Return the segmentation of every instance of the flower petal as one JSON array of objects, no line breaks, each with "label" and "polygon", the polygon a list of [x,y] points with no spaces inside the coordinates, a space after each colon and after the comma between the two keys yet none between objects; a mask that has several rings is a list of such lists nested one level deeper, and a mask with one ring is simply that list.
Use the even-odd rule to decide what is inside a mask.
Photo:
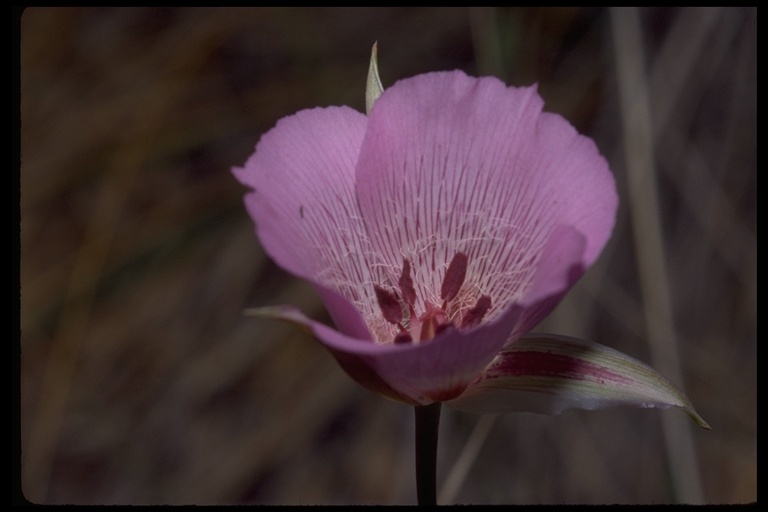
[{"label": "flower petal", "polygon": [[685,394],[649,366],[623,353],[595,343],[559,335],[537,335],[531,334],[506,347],[475,381],[471,383],[459,398],[449,401],[447,405],[466,411],[483,413],[530,412],[557,414],[570,408],[597,409],[617,406],[658,407],[664,408],[675,406],[684,409],[700,426],[709,429],[709,425],[697,414]]},{"label": "flower petal", "polygon": [[329,299],[326,304],[340,329],[359,333],[359,318],[351,318],[352,327],[346,326],[349,315],[360,316],[359,308],[348,307],[344,300],[351,302],[356,306],[369,303],[372,292],[362,285],[371,281],[365,254],[369,252],[367,231],[359,215],[353,188],[355,163],[367,124],[367,117],[347,106],[305,110],[280,120],[275,128],[264,135],[243,168],[234,168],[233,172],[240,182],[254,189],[245,198],[246,207],[256,224],[257,235],[266,252],[281,267],[320,286],[338,291],[341,295]]},{"label": "flower petal", "polygon": [[567,292],[583,274],[587,270],[583,263],[586,240],[583,235],[570,226],[559,225],[554,228],[543,248],[542,255],[537,264],[530,288],[525,297],[525,309],[515,329],[510,335],[507,344],[512,343],[535,327],[540,321],[554,309]]},{"label": "flower petal", "polygon": [[534,88],[507,88],[500,80],[490,77],[475,79],[457,71],[421,75],[401,81],[384,91],[373,109],[357,166],[356,187],[360,208],[371,235],[371,242],[388,281],[395,282],[403,257],[411,261],[417,294],[421,297],[439,288],[447,265],[458,251],[469,257],[468,281],[477,288],[475,295],[489,295],[493,303],[491,316],[526,295],[545,245],[556,225],[570,224],[587,239],[582,263],[586,269],[596,258],[609,236],[615,220],[617,197],[613,176],[591,140],[581,136],[560,116],[542,113],[543,102]]},{"label": "flower petal", "polygon": [[[372,391],[406,403],[424,405],[437,401],[449,400],[459,395],[493,360],[512,336],[519,337],[530,323],[531,314],[548,308],[560,298],[579,269],[584,247],[584,238],[571,228],[564,228],[556,231],[547,246],[547,257],[551,260],[542,274],[536,278],[530,304],[515,303],[508,307],[496,318],[471,329],[463,330],[449,328],[431,340],[416,344],[375,344],[357,334],[343,334],[310,319],[292,307],[263,308],[256,310],[249,310],[251,314],[288,321],[309,329],[335,357],[347,373],[360,384]],[[334,294],[326,289],[325,294]]]},{"label": "flower petal", "polygon": [[347,373],[360,384],[374,392],[405,403],[423,405],[456,397],[482,371],[498,352],[523,311],[520,307],[511,308],[499,319],[468,331],[449,329],[441,333],[430,341],[418,344],[376,344],[366,340],[352,338],[318,322],[312,321],[293,307],[272,307],[247,310],[252,315],[284,320],[308,328],[335,357]]}]

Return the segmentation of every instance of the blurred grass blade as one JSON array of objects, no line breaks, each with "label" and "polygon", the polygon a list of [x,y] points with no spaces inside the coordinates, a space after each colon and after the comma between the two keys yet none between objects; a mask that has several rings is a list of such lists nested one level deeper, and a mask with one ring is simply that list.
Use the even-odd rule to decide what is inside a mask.
[{"label": "blurred grass blade", "polygon": [[666,408],[674,406],[682,408],[701,427],[709,429],[709,425],[697,414],[690,401],[683,392],[649,366],[616,350],[588,341],[557,335],[532,334],[506,347],[475,382],[458,398],[448,402],[449,406],[472,412],[490,413],[519,412],[534,412],[546,414],[557,414],[567,409],[578,408],[591,410],[617,406],[652,407]]}]

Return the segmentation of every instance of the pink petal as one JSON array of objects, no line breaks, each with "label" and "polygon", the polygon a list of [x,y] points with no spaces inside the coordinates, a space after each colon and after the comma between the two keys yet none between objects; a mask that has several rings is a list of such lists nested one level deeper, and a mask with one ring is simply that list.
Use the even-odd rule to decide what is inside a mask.
[{"label": "pink petal", "polygon": [[387,281],[395,283],[402,258],[410,259],[417,295],[422,297],[439,288],[447,265],[458,251],[469,255],[467,282],[476,288],[476,295],[489,295],[493,301],[491,316],[526,296],[551,233],[559,225],[570,225],[585,237],[586,245],[581,264],[586,268],[593,262],[608,239],[614,223],[617,199],[613,177],[591,140],[581,136],[560,116],[542,113],[543,102],[532,88],[508,88],[496,78],[471,78],[460,72],[430,73],[401,81],[384,91],[373,109],[357,166],[356,188],[361,212],[369,228],[373,247]]},{"label": "pink petal", "polygon": [[[429,74],[402,81],[381,94],[369,118],[346,108],[312,109],[284,119],[260,141],[254,156],[235,175],[254,190],[245,200],[265,250],[283,268],[314,283],[341,333],[311,320],[291,308],[262,309],[258,314],[280,318],[309,327],[355,381],[374,391],[414,405],[454,399],[491,363],[505,344],[513,342],[548,313],[597,256],[612,230],[617,202],[612,176],[591,142],[577,134],[561,117],[541,113],[542,102],[533,89],[508,89],[495,78],[474,79],[458,72]],[[470,308],[487,295],[491,308],[477,327],[461,331],[451,327],[418,344],[376,344],[370,339],[391,340],[398,311],[385,300],[386,316],[376,297],[376,288],[401,291],[410,306],[439,307],[441,302],[465,300]],[[464,253],[467,259],[450,271],[449,262]]]},{"label": "pink petal", "polygon": [[343,303],[367,304],[373,291],[360,285],[371,282],[366,255],[369,251],[367,234],[357,209],[353,186],[355,164],[367,122],[367,117],[347,107],[305,110],[280,120],[275,128],[264,135],[258,144],[255,153],[242,168],[233,169],[235,176],[244,184],[255,189],[245,197],[246,208],[255,222],[258,237],[267,253],[285,270],[341,294],[326,302],[339,327],[349,332],[360,333],[360,311]]},{"label": "pink petal", "polygon": [[524,303],[525,310],[521,316],[515,329],[510,335],[507,343],[514,343],[518,338],[531,330],[546,316],[554,309],[567,292],[583,274],[586,268],[583,262],[586,243],[584,235],[569,226],[559,225],[554,228],[543,248],[542,255],[536,266],[535,272],[529,289],[525,296]]},{"label": "pink petal", "polygon": [[707,424],[695,411],[689,399],[676,387],[649,366],[620,352],[595,343],[563,336],[543,335],[530,335],[507,347],[457,399],[446,402],[449,406],[471,412],[485,413],[532,412],[547,414],[557,414],[567,409],[578,408],[591,410],[617,406],[653,407],[665,408],[674,406],[682,408],[702,427],[709,428]]},{"label": "pink petal", "polygon": [[511,338],[522,335],[529,319],[526,315],[558,299],[569,285],[575,272],[580,268],[584,245],[584,238],[570,228],[563,228],[556,231],[547,245],[549,262],[535,279],[529,302],[510,306],[494,319],[469,330],[448,329],[431,340],[417,344],[376,344],[344,334],[308,318],[293,308],[265,308],[254,310],[254,314],[289,321],[308,328],[335,357],[347,373],[360,384],[372,391],[411,404],[425,404],[455,398],[486,368]]},{"label": "pink petal", "polygon": [[427,342],[419,344],[377,344],[345,335],[323,324],[313,321],[292,307],[276,307],[251,310],[254,315],[285,320],[308,328],[329,350],[348,374],[360,384],[372,391],[409,404],[424,404],[451,399],[459,395],[464,389],[488,364],[498,352],[522,312],[522,308],[511,308],[495,321],[484,324],[476,329],[465,331],[449,329]]}]

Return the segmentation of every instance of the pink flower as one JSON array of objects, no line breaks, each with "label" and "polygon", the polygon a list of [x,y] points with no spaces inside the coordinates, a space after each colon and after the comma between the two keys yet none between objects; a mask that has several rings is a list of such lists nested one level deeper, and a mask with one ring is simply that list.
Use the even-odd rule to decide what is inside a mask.
[{"label": "pink flower", "polygon": [[[517,342],[547,314],[599,256],[613,229],[618,201],[614,178],[592,140],[578,134],[568,122],[556,114],[542,112],[543,102],[534,87],[510,88],[494,77],[474,78],[457,71],[424,74],[398,82],[383,92],[368,116],[347,107],[315,108],[284,118],[262,138],[244,167],[232,170],[239,181],[253,189],[244,199],[264,249],[285,270],[314,284],[338,330],[312,320],[289,307],[263,309],[261,313],[307,326],[353,379],[370,390],[408,404],[423,405],[438,401],[472,410],[537,409],[528,405],[516,406],[515,397],[535,393],[549,412],[572,406],[591,408],[619,403],[690,407],[683,395],[680,403],[640,391],[639,380],[604,358],[615,353],[596,344],[544,335]],[[618,394],[604,399],[584,389],[600,381]],[[529,377],[554,376],[554,383],[536,383]],[[622,354],[621,364],[644,365]]]}]

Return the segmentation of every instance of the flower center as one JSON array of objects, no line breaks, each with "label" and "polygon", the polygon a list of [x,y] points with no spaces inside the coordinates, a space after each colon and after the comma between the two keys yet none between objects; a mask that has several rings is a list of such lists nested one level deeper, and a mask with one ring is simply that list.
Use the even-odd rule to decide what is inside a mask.
[{"label": "flower center", "polygon": [[464,253],[458,252],[451,261],[442,282],[440,297],[443,304],[437,305],[425,299],[423,311],[419,316],[416,311],[416,293],[411,275],[411,268],[409,260],[404,260],[402,273],[398,282],[399,290],[388,290],[374,284],[374,290],[384,319],[397,327],[398,331],[394,339],[394,343],[424,342],[431,339],[448,328],[457,328],[465,329],[477,326],[491,307],[491,298],[486,295],[481,296],[472,308],[465,311],[458,319],[449,314],[449,308],[457,297],[465,280],[468,262],[468,258]]}]

